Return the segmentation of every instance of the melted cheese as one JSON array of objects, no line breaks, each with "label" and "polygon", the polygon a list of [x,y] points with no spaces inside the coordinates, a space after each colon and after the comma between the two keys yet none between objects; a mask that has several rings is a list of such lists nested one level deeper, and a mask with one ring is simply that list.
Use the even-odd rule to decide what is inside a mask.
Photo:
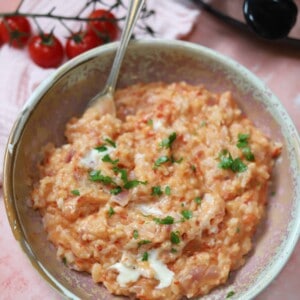
[{"label": "melted cheese", "polygon": [[163,215],[163,212],[158,208],[154,206],[152,205],[154,204],[139,204],[135,206],[144,214],[147,215],[159,215],[159,216]]},{"label": "melted cheese", "polygon": [[153,128],[156,132],[157,131],[163,127],[163,125],[162,120],[158,119],[160,120],[153,120]]},{"label": "melted cheese", "polygon": [[114,151],[114,148],[112,147],[106,146],[108,150],[101,152],[95,149],[93,149],[86,153],[86,155],[80,160],[80,164],[85,167],[87,168],[96,169],[102,161],[102,159],[105,155],[109,154]]},{"label": "melted cheese", "polygon": [[158,286],[156,286],[157,289],[161,289],[167,287],[171,284],[172,281],[174,276],[174,272],[170,271],[166,265],[158,259],[158,252],[157,250],[153,250],[149,252],[149,254],[148,261],[150,265],[150,267],[154,270],[155,274],[155,279],[159,280],[160,282]]},{"label": "melted cheese", "polygon": [[133,266],[127,266],[124,264],[120,262],[119,262],[109,267],[116,269],[119,273],[117,277],[117,281],[121,287],[126,287],[127,283],[137,281],[139,277],[143,274],[143,270],[139,268],[137,268]]},{"label": "melted cheese", "polygon": [[174,273],[168,269],[168,267],[163,262],[158,259],[158,250],[150,250],[149,253],[148,262],[150,270],[147,268],[142,268],[136,263],[132,263],[124,253],[122,257],[123,262],[119,262],[114,264],[110,268],[116,269],[119,273],[117,277],[117,281],[121,287],[126,287],[127,283],[134,282],[138,280],[140,276],[149,277],[153,277],[159,281],[159,283],[156,287],[157,289],[161,289],[169,286],[172,282],[174,275]]}]

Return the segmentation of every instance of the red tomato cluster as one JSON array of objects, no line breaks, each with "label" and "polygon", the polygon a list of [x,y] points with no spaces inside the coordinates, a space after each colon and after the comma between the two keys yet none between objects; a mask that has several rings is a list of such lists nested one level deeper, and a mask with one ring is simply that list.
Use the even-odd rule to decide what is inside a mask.
[{"label": "red tomato cluster", "polygon": [[55,36],[53,33],[42,33],[32,36],[32,32],[30,24],[25,17],[16,15],[16,16],[5,17],[0,24],[0,45],[3,43],[8,43],[13,47],[18,48],[22,48],[27,45],[30,57],[36,64],[44,68],[54,68],[59,66],[63,60],[65,51],[68,58],[70,59],[86,51],[116,39],[118,35],[118,27],[116,19],[112,12],[102,9],[96,9],[87,17],[90,19],[103,18],[103,20],[97,20],[89,21],[86,29],[73,34],[67,38],[65,49],[60,41]]}]

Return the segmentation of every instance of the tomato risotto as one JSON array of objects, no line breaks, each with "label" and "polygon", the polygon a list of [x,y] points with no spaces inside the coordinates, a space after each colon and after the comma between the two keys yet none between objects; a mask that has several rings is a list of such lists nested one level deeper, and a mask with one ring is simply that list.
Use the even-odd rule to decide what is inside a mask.
[{"label": "tomato risotto", "polygon": [[40,165],[40,180],[34,188],[32,195],[33,207],[40,210],[49,240],[56,246],[58,258],[72,269],[89,272],[95,283],[102,283],[112,294],[133,296],[139,299],[180,299],[185,296],[189,298],[208,293],[211,289],[226,282],[230,271],[237,269],[245,263],[245,256],[252,248],[251,240],[258,224],[264,214],[268,186],[274,160],[280,153],[282,146],[271,141],[244,116],[228,91],[220,94],[213,93],[200,86],[193,86],[182,82],[170,84],[161,83],[137,84],[116,92],[117,117],[107,114],[102,116],[95,110],[90,109],[80,118],[72,118],[66,127],[67,144],[57,148],[51,144],[44,148],[44,159]]}]

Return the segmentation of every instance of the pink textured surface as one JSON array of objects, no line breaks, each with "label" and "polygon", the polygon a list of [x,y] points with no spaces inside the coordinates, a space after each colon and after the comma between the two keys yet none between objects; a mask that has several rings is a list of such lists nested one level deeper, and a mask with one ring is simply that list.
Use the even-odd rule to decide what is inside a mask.
[{"label": "pink textured surface", "polygon": [[[300,54],[299,49],[294,49],[282,46],[276,46],[264,42],[220,22],[203,11],[197,18],[193,31],[185,39],[214,49],[236,60],[245,66],[262,79],[281,100],[297,126],[300,130],[300,91],[299,86]],[[59,294],[48,286],[34,269],[14,238],[8,223],[4,207],[2,191],[0,186],[0,228],[1,232],[0,239],[0,281],[1,299],[40,299],[51,300],[60,299]],[[4,148],[9,131],[18,112],[30,94],[36,87],[52,70],[43,70],[31,63],[26,52],[9,48],[5,46],[0,49],[0,87],[1,91],[0,110],[0,164],[2,160]],[[287,265],[274,281],[257,299],[264,300],[299,299],[300,255],[300,245],[299,242]],[[53,1],[46,1],[32,0],[26,7],[28,11],[45,11]],[[75,1],[62,2],[56,1],[62,8],[70,14],[76,10]],[[0,1],[0,11],[6,11],[14,8],[18,1]],[[185,32],[175,28],[172,32],[162,33],[163,37],[173,38]],[[177,15],[181,22],[187,22],[197,14],[191,14],[190,17]],[[66,35],[65,32],[60,32],[61,37]],[[167,16],[162,13],[162,18]]]}]

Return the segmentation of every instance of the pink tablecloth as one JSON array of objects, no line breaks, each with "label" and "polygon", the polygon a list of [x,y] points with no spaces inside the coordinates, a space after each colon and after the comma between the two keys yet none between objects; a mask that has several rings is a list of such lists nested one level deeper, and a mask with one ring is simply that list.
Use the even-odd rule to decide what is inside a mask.
[{"label": "pink tablecloth", "polygon": [[[298,129],[300,129],[300,90],[299,86],[300,64],[300,50],[282,46],[275,46],[254,38],[220,22],[203,11],[198,17],[194,29],[185,39],[214,49],[236,60],[245,66],[267,83],[271,90],[279,97],[294,121]],[[5,214],[1,186],[0,188],[0,226],[1,230],[0,239],[0,299],[43,299],[48,300],[60,299],[59,294],[48,286],[33,268],[13,237]],[[257,299],[262,300],[294,300],[299,299],[300,257],[300,245],[299,242],[287,265],[274,281]],[[23,56],[16,52],[15,58],[10,65],[6,65],[5,71],[0,64],[0,83],[1,89],[6,88],[11,90],[9,96],[18,104],[5,107],[5,111],[14,116],[21,105],[43,77],[47,76],[47,72],[33,67],[30,74],[35,71],[35,81],[25,82],[28,75],[26,71],[21,75],[22,80],[14,82],[13,77],[15,71],[14,66],[18,66],[18,60],[22,60]],[[0,110],[0,137],[8,134],[4,128],[8,124],[1,124],[5,112]],[[0,11],[12,4],[17,1],[0,1]],[[4,86],[4,78],[7,74],[12,79],[11,86]],[[0,98],[0,104],[4,101],[9,103],[10,99]],[[20,78],[20,74],[16,74],[16,78]]]}]

